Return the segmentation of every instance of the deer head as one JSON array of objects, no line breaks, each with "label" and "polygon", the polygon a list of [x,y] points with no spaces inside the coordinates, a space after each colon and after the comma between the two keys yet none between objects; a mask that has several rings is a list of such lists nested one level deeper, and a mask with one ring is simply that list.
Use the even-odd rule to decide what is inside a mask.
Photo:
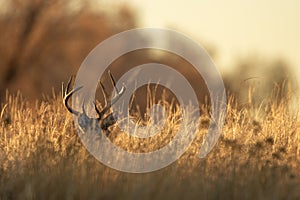
[{"label": "deer head", "polygon": [[108,137],[109,133],[108,128],[116,123],[117,119],[117,115],[111,112],[111,106],[118,101],[125,91],[125,86],[123,85],[120,91],[116,86],[115,79],[110,71],[108,71],[109,76],[113,86],[116,92],[116,94],[113,98],[109,98],[109,96],[103,85],[100,80],[100,84],[104,98],[105,102],[104,107],[100,111],[94,101],[94,106],[96,113],[97,111],[98,117],[94,118],[89,117],[86,113],[84,102],[83,101],[82,108],[82,113],[72,108],[68,103],[73,94],[83,88],[82,86],[75,88],[70,91],[70,87],[73,77],[70,78],[66,87],[62,86],[63,102],[68,111],[78,117],[78,124],[81,129],[85,132],[90,129],[99,134],[101,130],[105,132]]}]

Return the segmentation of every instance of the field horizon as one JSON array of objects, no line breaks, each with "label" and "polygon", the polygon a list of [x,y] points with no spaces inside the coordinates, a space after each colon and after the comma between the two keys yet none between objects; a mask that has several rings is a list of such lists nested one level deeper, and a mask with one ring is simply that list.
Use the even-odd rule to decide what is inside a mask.
[{"label": "field horizon", "polygon": [[[145,199],[300,199],[300,120],[298,110],[296,111],[289,98],[275,99],[270,98],[263,103],[256,105],[249,100],[246,104],[239,105],[233,96],[228,97],[227,114],[221,136],[213,150],[204,158],[200,159],[198,154],[210,122],[209,113],[203,113],[199,119],[200,123],[196,138],[186,152],[174,163],[160,170],[143,174],[134,174],[117,171],[102,164],[88,152],[76,132],[72,115],[67,111],[62,102],[61,96],[54,93],[51,97],[46,97],[42,100],[38,100],[33,104],[25,100],[20,93],[14,95],[7,93],[5,102],[2,103],[0,113],[0,199]],[[110,138],[123,148],[143,151],[152,148],[150,143],[143,143],[125,138],[121,133]],[[164,131],[170,133],[175,126],[172,116],[169,123]],[[158,144],[166,144],[168,137],[161,137]]]}]

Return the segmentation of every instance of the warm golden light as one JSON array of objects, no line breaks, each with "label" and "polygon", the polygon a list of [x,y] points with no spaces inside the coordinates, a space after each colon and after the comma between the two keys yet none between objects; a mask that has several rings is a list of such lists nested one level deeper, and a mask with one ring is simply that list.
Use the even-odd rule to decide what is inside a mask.
[{"label": "warm golden light", "polygon": [[177,29],[204,43],[210,43],[216,46],[218,52],[216,62],[222,68],[231,66],[236,57],[246,56],[255,53],[271,58],[276,57],[281,57],[288,60],[294,68],[299,68],[300,64],[300,41],[299,37],[300,33],[300,1],[289,0],[284,2],[280,1],[270,1],[272,0],[262,1],[257,0],[251,1],[239,1],[235,0],[225,1],[198,1],[194,0],[190,1],[163,1],[155,0],[151,1],[143,0],[131,0],[130,3],[137,8],[140,19],[140,26],[168,27]]}]

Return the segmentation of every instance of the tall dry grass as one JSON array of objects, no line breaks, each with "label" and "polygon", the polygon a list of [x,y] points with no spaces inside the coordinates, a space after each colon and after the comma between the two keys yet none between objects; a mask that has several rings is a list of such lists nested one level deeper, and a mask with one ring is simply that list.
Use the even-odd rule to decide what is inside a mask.
[{"label": "tall dry grass", "polygon": [[[288,98],[279,101],[267,100],[258,106],[253,106],[250,101],[242,106],[237,103],[233,96],[229,98],[226,121],[221,137],[212,152],[205,158],[201,159],[197,156],[210,122],[209,115],[204,113],[200,120],[200,127],[195,140],[186,153],[179,160],[167,167],[155,172],[143,174],[132,174],[120,172],[103,165],[87,152],[76,133],[73,123],[73,117],[64,108],[60,97],[53,96],[42,101],[37,101],[33,106],[19,95],[6,95],[6,102],[0,107],[0,199],[300,199],[300,123],[299,116],[293,108]],[[118,134],[112,140],[125,148],[132,142],[136,145],[134,149],[138,151],[138,147],[145,148],[145,144],[140,145],[138,141],[131,141]],[[172,117],[168,119],[176,126],[175,121]],[[170,132],[171,125],[164,129]],[[161,138],[162,143],[166,140]]]}]

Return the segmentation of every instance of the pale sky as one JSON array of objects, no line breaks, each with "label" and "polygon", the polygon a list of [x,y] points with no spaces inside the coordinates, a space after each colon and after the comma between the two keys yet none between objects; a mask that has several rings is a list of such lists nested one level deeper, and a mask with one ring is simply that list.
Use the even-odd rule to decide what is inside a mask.
[{"label": "pale sky", "polygon": [[210,44],[217,48],[217,57],[215,61],[221,69],[231,65],[232,61],[239,56],[246,56],[254,53],[270,59],[278,57],[284,58],[293,66],[300,69],[300,1],[294,0],[288,0],[284,1],[276,0],[253,0],[249,1],[235,0],[218,1],[214,0],[175,0],[171,1],[161,0],[119,0],[119,2],[130,3],[137,12],[140,27],[162,27],[173,28],[186,34],[200,43]]}]

